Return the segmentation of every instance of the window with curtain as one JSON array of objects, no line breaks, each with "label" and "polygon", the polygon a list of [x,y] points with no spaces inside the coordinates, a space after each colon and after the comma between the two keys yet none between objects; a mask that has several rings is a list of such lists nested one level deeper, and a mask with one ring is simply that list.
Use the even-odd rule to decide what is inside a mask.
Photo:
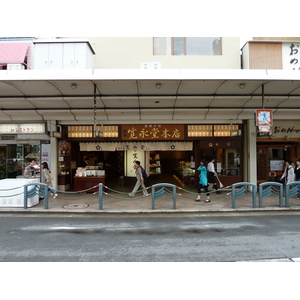
[{"label": "window with curtain", "polygon": [[221,37],[154,37],[153,41],[154,49],[154,55],[222,55],[222,48]]}]

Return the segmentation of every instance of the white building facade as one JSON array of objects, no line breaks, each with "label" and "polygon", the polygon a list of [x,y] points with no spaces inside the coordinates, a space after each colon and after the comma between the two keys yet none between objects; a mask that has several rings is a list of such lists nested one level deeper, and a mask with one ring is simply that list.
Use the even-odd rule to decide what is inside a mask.
[{"label": "white building facade", "polygon": [[[7,57],[0,57],[1,110],[0,115],[2,125],[19,124],[19,133],[3,131],[1,145],[6,159],[27,159],[33,152],[43,161],[48,160],[56,176],[58,190],[74,188],[74,173],[82,164],[83,157],[89,157],[91,164],[104,163],[113,167],[106,172],[107,180],[118,176],[133,177],[128,162],[135,154],[143,162],[150,174],[157,176],[172,172],[170,164],[176,164],[176,174],[185,182],[195,175],[195,168],[201,159],[215,157],[217,170],[225,185],[240,181],[257,182],[257,139],[273,140],[275,133],[258,137],[254,114],[256,109],[264,108],[273,110],[274,123],[290,119],[298,121],[299,109],[295,103],[299,97],[299,76],[295,70],[277,69],[241,69],[241,62],[247,67],[246,54],[241,57],[239,38],[216,37],[212,38],[93,38],[73,39],[59,38],[51,40],[30,39],[22,43],[28,43],[27,54],[12,62],[24,67],[12,69]],[[298,137],[289,135],[289,139],[276,148],[288,147],[289,154],[295,157],[299,154]],[[46,124],[43,136],[29,136],[28,124]],[[18,150],[9,149],[9,143],[17,146],[30,143],[30,138],[40,145],[38,154],[36,149]],[[261,181],[267,181],[271,163],[269,158],[264,157],[264,175],[259,174]],[[274,146],[274,160],[283,160],[285,153],[277,158]],[[268,151],[263,144],[259,151]],[[245,53],[252,53],[252,49],[244,49]],[[15,40],[9,44],[21,42]],[[12,168],[18,168],[15,163]]]}]

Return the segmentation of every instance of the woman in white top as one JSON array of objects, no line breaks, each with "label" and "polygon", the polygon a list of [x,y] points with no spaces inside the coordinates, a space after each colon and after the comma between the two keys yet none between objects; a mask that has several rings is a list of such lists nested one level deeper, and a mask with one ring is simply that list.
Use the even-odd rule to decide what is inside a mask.
[{"label": "woman in white top", "polygon": [[279,179],[282,181],[286,184],[287,183],[293,182],[294,180],[294,170],[292,166],[291,165],[291,161],[289,160],[285,160],[285,166],[286,166],[283,174],[281,178]]},{"label": "woman in white top", "polygon": [[218,188],[216,180],[217,173],[216,173],[214,165],[215,161],[214,157],[209,160],[209,163],[207,164],[208,180],[209,185],[210,183],[213,184],[213,187],[217,192],[218,195],[220,192],[221,191],[218,191]]}]

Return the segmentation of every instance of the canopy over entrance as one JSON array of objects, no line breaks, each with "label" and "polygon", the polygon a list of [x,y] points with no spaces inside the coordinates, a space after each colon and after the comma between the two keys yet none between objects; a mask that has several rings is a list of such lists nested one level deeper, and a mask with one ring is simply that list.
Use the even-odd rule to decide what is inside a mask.
[{"label": "canopy over entrance", "polygon": [[172,70],[167,69],[151,70],[98,70],[42,70],[0,71],[0,117],[2,121],[35,121],[58,120],[61,124],[94,123],[94,88],[96,84],[96,112],[97,122],[104,124],[149,123],[189,123],[230,122],[241,123],[243,119],[254,119],[254,110],[261,108],[272,109],[274,119],[300,119],[300,77],[298,71],[268,70]]}]

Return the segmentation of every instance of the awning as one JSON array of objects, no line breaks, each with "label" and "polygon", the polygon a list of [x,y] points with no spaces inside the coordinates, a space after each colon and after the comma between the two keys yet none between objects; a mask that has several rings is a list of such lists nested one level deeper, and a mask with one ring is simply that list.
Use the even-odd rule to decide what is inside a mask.
[{"label": "awning", "polygon": [[[262,85],[264,85],[264,107],[273,110],[273,120],[300,120],[300,79],[299,72],[288,70],[225,69],[221,70],[211,69],[158,69],[154,70],[134,69],[62,69],[32,70],[0,70],[0,120],[7,122],[36,122],[57,120],[60,125],[89,125],[94,123],[94,83],[97,87],[97,123],[107,125],[130,124],[203,124],[240,124],[245,120],[253,120],[255,110],[262,107]],[[29,57],[32,44],[30,43],[28,50]],[[157,90],[156,83],[160,83],[161,87]],[[76,89],[72,88],[72,83],[76,83]]]},{"label": "awning", "polygon": [[29,43],[0,43],[0,64],[15,64],[24,63],[24,62],[27,52],[29,45]]},{"label": "awning", "polygon": [[127,150],[140,151],[193,151],[193,142],[98,142],[100,143],[94,142],[80,142],[80,151],[123,151]]}]

